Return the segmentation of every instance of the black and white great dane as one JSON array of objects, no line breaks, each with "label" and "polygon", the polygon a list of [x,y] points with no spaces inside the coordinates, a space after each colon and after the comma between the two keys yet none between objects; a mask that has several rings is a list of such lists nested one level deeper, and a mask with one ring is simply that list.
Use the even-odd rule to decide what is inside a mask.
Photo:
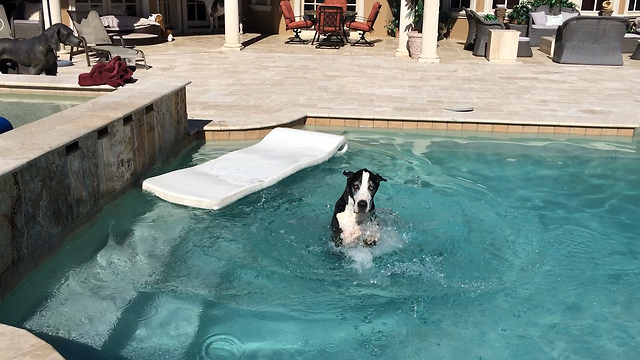
[{"label": "black and white great dane", "polygon": [[358,246],[360,241],[366,246],[372,246],[376,245],[379,239],[377,234],[364,231],[362,226],[375,220],[374,215],[375,206],[374,201],[374,197],[382,181],[388,181],[381,176],[366,169],[362,169],[355,172],[345,171],[343,173],[347,178],[347,182],[346,187],[342,195],[336,202],[332,220],[333,240],[336,246]]}]

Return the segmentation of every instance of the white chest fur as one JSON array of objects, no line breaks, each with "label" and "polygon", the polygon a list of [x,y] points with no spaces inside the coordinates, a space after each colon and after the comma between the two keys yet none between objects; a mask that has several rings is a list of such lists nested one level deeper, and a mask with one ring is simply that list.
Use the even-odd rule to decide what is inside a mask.
[{"label": "white chest fur", "polygon": [[362,230],[360,225],[368,218],[368,213],[355,213],[355,205],[351,197],[343,212],[336,214],[337,219],[341,230],[342,230],[341,236],[344,246],[353,246],[357,245],[359,236],[362,235]]}]

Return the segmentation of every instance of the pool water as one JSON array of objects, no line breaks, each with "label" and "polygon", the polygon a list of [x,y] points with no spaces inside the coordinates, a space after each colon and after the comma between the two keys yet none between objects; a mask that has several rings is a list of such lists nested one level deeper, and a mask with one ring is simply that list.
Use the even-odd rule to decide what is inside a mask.
[{"label": "pool water", "polygon": [[[478,137],[455,138],[409,131],[401,133],[345,130],[350,150],[343,156],[295,174],[277,184],[218,211],[195,209],[168,203],[137,189],[130,191],[103,210],[85,232],[63,244],[63,248],[0,304],[0,322],[29,329],[54,345],[68,359],[571,359],[633,359],[640,355],[640,229],[640,161],[637,142],[624,143],[580,139],[560,141],[491,139]],[[376,196],[382,238],[375,248],[335,249],[331,241],[330,221],[334,204],[346,185],[343,170],[356,170],[365,166],[387,178]],[[197,164],[249,143],[195,144],[164,171]]]},{"label": "pool water", "polygon": [[49,94],[4,93],[0,93],[0,116],[8,120],[14,128],[25,125],[32,122],[70,108],[95,98],[90,96],[59,95]]}]

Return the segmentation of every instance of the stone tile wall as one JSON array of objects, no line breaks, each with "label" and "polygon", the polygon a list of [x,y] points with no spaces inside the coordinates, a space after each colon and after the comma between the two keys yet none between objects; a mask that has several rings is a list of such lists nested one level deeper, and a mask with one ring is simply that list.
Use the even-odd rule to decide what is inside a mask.
[{"label": "stone tile wall", "polygon": [[[92,217],[113,199],[139,182],[142,175],[152,166],[168,160],[184,145],[187,137],[186,83],[174,88],[169,87],[166,94],[156,94],[139,101],[128,101],[126,105],[111,103],[107,116],[97,116],[101,106],[108,106],[110,94],[102,96],[97,104],[90,104],[93,100],[66,111],[76,112],[81,111],[76,126],[71,127],[66,140],[60,141],[61,145],[47,150],[32,158],[22,158],[19,149],[35,139],[23,139],[0,136],[0,152],[11,153],[7,161],[0,160],[0,299],[8,294],[24,278],[59,248],[65,238]],[[43,131],[39,136],[47,137],[48,133]],[[123,94],[117,94],[114,100],[121,98]],[[22,133],[29,134],[31,130],[25,129]],[[112,109],[118,105],[118,112]],[[8,133],[18,132],[19,128]],[[87,109],[83,116],[82,109]]]}]

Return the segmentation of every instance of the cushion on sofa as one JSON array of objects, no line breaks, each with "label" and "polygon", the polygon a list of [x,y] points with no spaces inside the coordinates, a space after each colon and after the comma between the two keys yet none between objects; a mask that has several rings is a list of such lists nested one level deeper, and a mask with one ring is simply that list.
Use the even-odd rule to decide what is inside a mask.
[{"label": "cushion on sofa", "polygon": [[546,15],[546,20],[545,25],[552,26],[558,26],[562,24],[563,20],[563,16],[560,14],[558,15]]},{"label": "cushion on sofa", "polygon": [[530,13],[531,17],[532,18],[534,23],[533,25],[545,25],[546,23],[546,13],[543,11],[538,11],[536,12],[532,12]]}]

